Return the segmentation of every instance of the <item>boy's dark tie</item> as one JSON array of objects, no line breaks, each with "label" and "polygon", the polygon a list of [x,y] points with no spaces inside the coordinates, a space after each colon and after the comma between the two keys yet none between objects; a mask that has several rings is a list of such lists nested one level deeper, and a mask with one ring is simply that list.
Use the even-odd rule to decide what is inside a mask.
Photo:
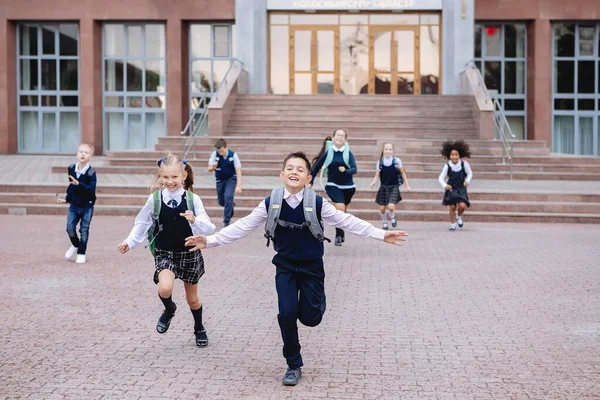
[{"label": "boy's dark tie", "polygon": [[177,201],[173,199],[168,202],[168,206],[172,208],[176,208],[177,206]]}]

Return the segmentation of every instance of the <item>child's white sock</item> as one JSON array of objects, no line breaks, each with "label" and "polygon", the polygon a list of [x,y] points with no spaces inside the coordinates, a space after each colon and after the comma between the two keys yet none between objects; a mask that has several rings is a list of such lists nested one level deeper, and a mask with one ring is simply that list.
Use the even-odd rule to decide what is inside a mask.
[{"label": "child's white sock", "polygon": [[394,222],[395,220],[395,212],[390,211],[390,218],[391,222]]},{"label": "child's white sock", "polygon": [[387,223],[386,213],[380,213],[381,218],[383,223]]}]

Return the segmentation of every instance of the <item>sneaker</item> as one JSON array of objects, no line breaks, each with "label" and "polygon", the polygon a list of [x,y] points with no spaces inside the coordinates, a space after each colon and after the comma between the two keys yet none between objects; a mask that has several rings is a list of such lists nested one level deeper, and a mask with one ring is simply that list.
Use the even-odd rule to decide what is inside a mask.
[{"label": "sneaker", "polygon": [[456,221],[458,225],[459,228],[461,228],[465,225],[464,224],[461,217],[457,217]]},{"label": "sneaker", "polygon": [[451,224],[449,230],[451,231],[455,231],[456,229],[456,224]]},{"label": "sneaker", "polygon": [[395,228],[397,227],[397,222],[394,218],[393,220],[391,220],[392,227]]},{"label": "sneaker", "polygon": [[388,223],[386,222],[384,222],[382,226],[383,231],[384,230],[388,230],[389,228]]},{"label": "sneaker", "polygon": [[71,245],[67,251],[66,250],[65,257],[67,259],[71,259],[76,253],[78,249],[78,248],[72,245]]},{"label": "sneaker", "polygon": [[167,312],[167,310],[164,310],[156,325],[156,329],[158,333],[162,334],[166,333],[170,326],[170,324],[175,313],[177,308],[176,303],[174,309],[172,313]]},{"label": "sneaker", "polygon": [[78,254],[76,259],[76,263],[78,264],[82,264],[86,263],[86,255],[82,254]]},{"label": "sneaker", "polygon": [[293,386],[297,385],[302,374],[301,372],[301,368],[300,367],[295,369],[288,368],[282,380],[283,385],[288,386]]},{"label": "sneaker", "polygon": [[208,339],[205,328],[201,330],[196,332],[195,333],[195,338],[196,346],[201,347],[206,347],[208,344]]},{"label": "sneaker", "polygon": [[342,237],[340,236],[336,236],[335,241],[335,246],[342,246]]}]

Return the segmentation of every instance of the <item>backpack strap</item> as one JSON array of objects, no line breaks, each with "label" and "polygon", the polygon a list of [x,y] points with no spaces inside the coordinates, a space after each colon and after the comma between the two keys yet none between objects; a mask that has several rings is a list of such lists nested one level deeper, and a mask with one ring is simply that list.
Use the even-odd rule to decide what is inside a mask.
[{"label": "backpack strap", "polygon": [[281,208],[283,200],[284,188],[280,187],[272,190],[271,195],[269,200],[268,209],[267,220],[265,226],[265,232],[264,236],[267,240],[266,246],[268,247],[271,240],[275,241],[275,230],[278,224],[279,218],[281,212]]},{"label": "backpack strap", "polygon": [[306,222],[308,227],[315,238],[321,242],[325,241],[331,242],[331,240],[325,237],[323,229],[318,219],[317,212],[320,216],[320,210],[317,210],[316,192],[311,189],[305,188],[303,195],[303,202],[305,222]]},{"label": "backpack strap", "polygon": [[192,211],[195,216],[194,202],[193,193],[190,189],[186,191],[187,209]]},{"label": "backpack strap", "polygon": [[162,195],[160,190],[156,190],[158,191],[153,192],[153,207],[151,215],[152,223],[151,227],[147,230],[148,243],[145,248],[149,248],[153,256],[155,252],[155,248],[154,243],[158,234],[164,229],[160,223],[159,217],[162,204]]}]

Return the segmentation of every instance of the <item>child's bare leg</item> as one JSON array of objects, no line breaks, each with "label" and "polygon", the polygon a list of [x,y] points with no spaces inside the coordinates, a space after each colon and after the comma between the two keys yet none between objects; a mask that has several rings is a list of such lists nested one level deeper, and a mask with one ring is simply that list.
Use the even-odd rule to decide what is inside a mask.
[{"label": "child's bare leg", "polygon": [[449,215],[451,224],[455,224],[456,222],[456,206],[454,205],[450,205],[449,208]]},{"label": "child's bare leg", "polygon": [[[341,246],[341,242],[343,241],[344,236],[344,232],[341,228],[336,228],[336,242],[335,242],[337,246]],[[343,203],[333,203],[336,209],[342,211],[342,212],[346,212],[347,208],[345,204]]]},{"label": "child's bare leg", "polygon": [[392,227],[396,227],[397,221],[396,223],[395,212],[395,204],[392,203],[387,205],[387,209],[390,215],[390,220],[392,224]]},{"label": "child's bare leg", "polygon": [[461,201],[458,205],[458,216],[461,218],[464,213],[466,209],[466,203],[462,202]]},{"label": "child's bare leg", "polygon": [[192,284],[184,283],[184,286],[186,294],[186,298],[187,302],[190,307],[191,312],[194,318],[194,330],[196,338],[196,345],[199,347],[204,347],[208,345],[208,338],[202,320],[202,314],[203,308],[198,295],[198,284]]},{"label": "child's bare leg", "polygon": [[165,299],[171,297],[173,291],[175,276],[173,272],[169,270],[165,269],[159,272],[158,278],[159,280],[158,287],[158,291],[160,298]]},{"label": "child's bare leg", "polygon": [[387,224],[386,207],[387,206],[381,205],[379,207],[380,218],[381,216],[382,222],[383,224]]},{"label": "child's bare leg", "polygon": [[185,292],[186,296],[186,300],[191,309],[194,310],[201,308],[202,305],[199,298],[198,293],[198,284],[193,284],[184,283]]}]

